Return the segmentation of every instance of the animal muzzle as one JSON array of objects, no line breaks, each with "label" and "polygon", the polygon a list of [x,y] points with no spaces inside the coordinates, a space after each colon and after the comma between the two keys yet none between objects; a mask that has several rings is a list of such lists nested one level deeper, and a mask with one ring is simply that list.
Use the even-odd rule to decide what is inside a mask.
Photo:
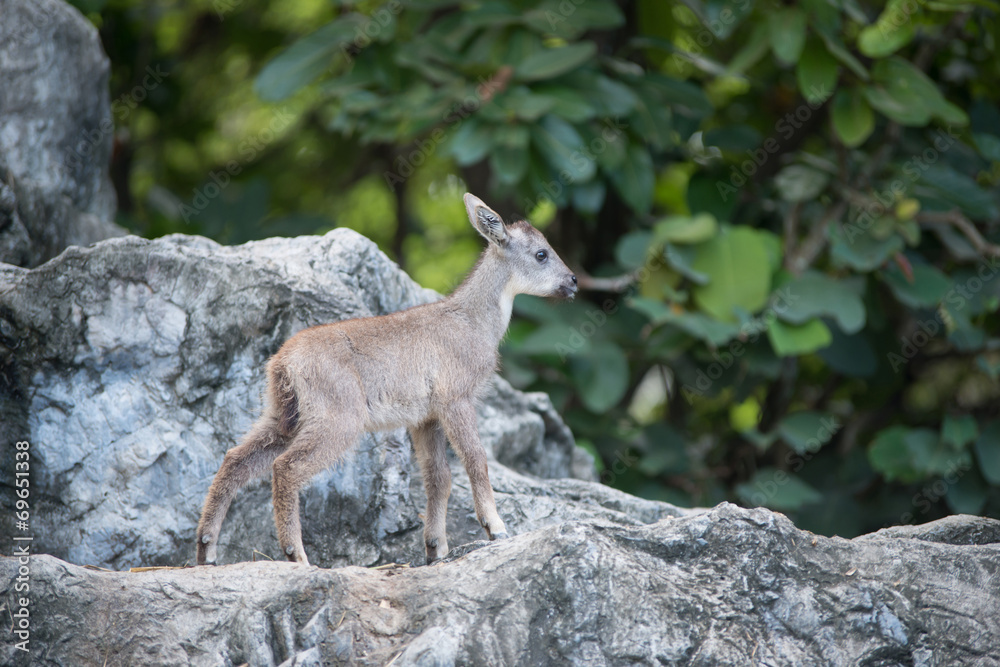
[{"label": "animal muzzle", "polygon": [[573,299],[578,291],[577,278],[575,275],[571,275],[566,283],[565,281],[558,289],[557,292],[560,297],[567,299]]}]

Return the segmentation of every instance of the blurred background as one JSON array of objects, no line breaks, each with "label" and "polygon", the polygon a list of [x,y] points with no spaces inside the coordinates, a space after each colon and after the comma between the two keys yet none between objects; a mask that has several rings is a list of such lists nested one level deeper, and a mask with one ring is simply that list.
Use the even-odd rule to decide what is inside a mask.
[{"label": "blurred background", "polygon": [[97,27],[112,64],[112,108],[117,130],[111,171],[119,201],[118,223],[147,238],[180,231],[234,244],[274,235],[318,234],[342,225],[367,235],[423,285],[447,292],[463,278],[483,245],[466,221],[460,194],[472,190],[509,219],[525,216],[542,229],[588,289],[571,305],[520,297],[503,351],[503,373],[517,388],[547,391],[582,445],[597,457],[603,482],[632,493],[688,506],[730,501],[782,510],[804,529],[849,537],[892,524],[922,523],[953,512],[1000,516],[1000,22],[994,0],[810,1],[631,0],[72,0]]}]

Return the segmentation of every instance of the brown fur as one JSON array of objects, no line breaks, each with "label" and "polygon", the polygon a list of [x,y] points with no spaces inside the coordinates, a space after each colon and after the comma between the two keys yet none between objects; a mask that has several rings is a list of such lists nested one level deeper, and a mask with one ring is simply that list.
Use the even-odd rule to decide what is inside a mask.
[{"label": "brown fur", "polygon": [[274,392],[274,400],[278,408],[279,419],[277,429],[280,434],[285,437],[291,437],[297,429],[299,416],[298,401],[291,380],[286,369],[281,365],[268,365],[272,372],[269,384]]},{"label": "brown fur", "polygon": [[446,555],[445,517],[451,479],[445,455],[446,441],[451,442],[469,475],[477,517],[491,540],[508,536],[496,508],[488,475],[487,458],[477,432],[476,401],[497,367],[497,348],[508,326],[515,293],[570,297],[576,292],[576,279],[537,230],[523,220],[506,227],[499,216],[474,196],[465,195],[471,224],[490,242],[467,279],[447,299],[392,314],[311,327],[290,338],[267,364],[268,387],[264,412],[238,446],[228,451],[209,491],[198,528],[197,563],[215,562],[219,531],[233,497],[241,486],[271,469],[274,512],[279,542],[289,559],[308,564],[302,544],[298,492],[311,478],[343,457],[363,432],[407,426],[421,468],[428,500],[424,536],[428,562]]}]

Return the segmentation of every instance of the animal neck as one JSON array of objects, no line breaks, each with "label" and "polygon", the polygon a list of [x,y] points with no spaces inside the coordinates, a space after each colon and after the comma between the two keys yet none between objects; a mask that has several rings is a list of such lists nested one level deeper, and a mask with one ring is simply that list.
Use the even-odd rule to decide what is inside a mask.
[{"label": "animal neck", "polygon": [[470,321],[482,327],[496,348],[504,336],[510,321],[513,302],[515,295],[510,268],[495,248],[489,247],[481,256],[475,267],[448,299],[452,304],[467,313]]}]

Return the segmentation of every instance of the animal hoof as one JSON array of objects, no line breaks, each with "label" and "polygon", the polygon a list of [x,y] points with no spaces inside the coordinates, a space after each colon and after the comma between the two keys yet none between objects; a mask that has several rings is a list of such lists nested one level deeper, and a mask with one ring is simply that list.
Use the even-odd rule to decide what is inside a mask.
[{"label": "animal hoof", "polygon": [[197,565],[216,565],[217,555],[217,551],[215,545],[211,545],[208,537],[199,540],[197,547],[196,560]]},{"label": "animal hoof", "polygon": [[499,532],[490,535],[491,541],[495,541],[509,538],[509,534],[506,532]]}]

